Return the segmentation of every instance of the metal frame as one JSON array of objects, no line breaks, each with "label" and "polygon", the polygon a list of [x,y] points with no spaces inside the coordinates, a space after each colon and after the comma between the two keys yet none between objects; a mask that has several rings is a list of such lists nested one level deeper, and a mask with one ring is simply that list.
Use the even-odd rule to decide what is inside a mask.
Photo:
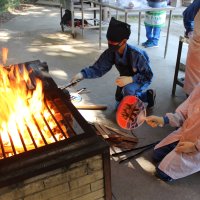
[{"label": "metal frame", "polygon": [[[102,7],[107,7],[111,9],[116,10],[116,18],[118,18],[118,11],[124,12],[125,18],[125,22],[129,21],[128,20],[128,14],[138,12],[138,44],[140,43],[141,23],[141,19],[142,15],[141,14],[142,12],[151,11],[158,11],[162,10],[169,11],[169,17],[167,31],[167,35],[165,44],[164,57],[165,58],[166,58],[168,45],[169,35],[171,20],[172,16],[172,12],[175,8],[176,7],[169,6],[161,8],[153,8],[146,6],[147,7],[129,9],[123,8],[123,7],[113,3],[103,3],[93,0],[88,0],[88,2],[90,2],[94,4],[99,6],[100,14],[100,25],[98,26],[99,28],[99,48],[101,49],[101,42],[102,17]],[[74,6],[72,5],[71,9],[73,17],[72,20],[75,20],[74,19]],[[76,34],[75,33],[74,27],[73,25],[73,21],[72,22],[72,35]],[[84,14],[83,15],[84,10],[82,6],[82,20],[83,20]],[[83,0],[80,1],[83,2]],[[82,5],[82,3],[80,4]],[[72,1],[73,3],[73,0]],[[84,30],[84,27],[83,28]],[[83,32],[82,33],[83,35]]]},{"label": "metal frame", "polygon": [[[79,10],[81,13],[81,21],[82,27],[80,27],[78,28],[82,30],[82,35],[83,37],[84,29],[87,29],[98,28],[97,21],[100,21],[95,17],[97,16],[96,13],[97,13],[96,11],[100,9],[95,6],[97,5],[92,3],[92,2],[85,0],[80,0],[80,4],[77,4],[78,2],[74,0],[69,0],[71,2],[70,4],[70,8],[67,8],[71,11],[72,17],[72,21],[73,23],[75,19],[75,14],[76,10]],[[95,16],[91,19],[89,20],[94,20],[93,25],[89,24],[91,25],[87,27],[84,27],[84,11],[87,11],[85,10],[89,11],[93,11],[94,15]],[[71,26],[71,33],[74,38],[76,37],[75,28],[76,28],[72,22]],[[63,2],[61,3],[60,1],[60,16],[62,20],[63,12],[63,8],[65,8],[63,4]],[[85,4],[88,3],[93,4],[93,7],[91,7],[85,8]],[[64,33],[65,27],[62,23],[61,25],[61,29]],[[63,0],[63,1],[67,1],[67,0]]]},{"label": "metal frame", "polygon": [[179,69],[180,65],[181,56],[182,52],[183,43],[187,43],[188,45],[188,38],[186,38],[182,36],[179,37],[179,42],[177,56],[175,69],[174,76],[173,84],[172,89],[172,96],[175,96],[176,89],[176,85],[180,85],[178,86],[183,87],[184,85],[184,77],[182,78],[178,78]]},{"label": "metal frame", "polygon": [[102,155],[103,163],[104,180],[105,196],[105,200],[112,200],[112,194],[111,179],[111,173],[110,158],[110,150],[108,149],[104,151]]}]

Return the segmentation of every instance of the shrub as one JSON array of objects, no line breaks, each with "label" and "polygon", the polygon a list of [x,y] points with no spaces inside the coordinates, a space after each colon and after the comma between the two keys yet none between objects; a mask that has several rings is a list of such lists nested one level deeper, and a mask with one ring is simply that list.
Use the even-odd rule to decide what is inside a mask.
[{"label": "shrub", "polygon": [[34,3],[38,0],[0,0],[0,12],[2,12],[6,11],[10,8],[15,8],[21,4],[19,3]]},{"label": "shrub", "polygon": [[19,6],[20,2],[20,0],[0,0],[0,10],[1,12],[4,11],[8,10],[8,8],[16,8],[14,7]]}]

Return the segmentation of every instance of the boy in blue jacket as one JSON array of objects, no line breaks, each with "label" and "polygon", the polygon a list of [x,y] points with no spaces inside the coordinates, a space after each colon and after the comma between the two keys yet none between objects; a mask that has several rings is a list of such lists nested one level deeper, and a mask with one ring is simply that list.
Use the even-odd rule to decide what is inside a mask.
[{"label": "boy in blue jacket", "polygon": [[148,103],[147,107],[151,109],[154,105],[155,97],[156,95],[154,90],[150,89],[146,90],[150,84],[152,79],[153,75],[152,71],[150,67],[149,58],[146,53],[146,52],[131,45],[127,44],[127,40],[128,40],[131,32],[130,25],[126,23],[119,21],[112,17],[109,25],[107,33],[108,47],[100,56],[98,60],[91,66],[87,67],[83,69],[77,74],[73,77],[71,81],[72,83],[78,80],[98,78],[106,74],[114,64],[119,72],[119,77],[115,78],[115,83],[117,86],[115,97],[117,106],[124,96],[131,95],[135,95],[143,101]]}]

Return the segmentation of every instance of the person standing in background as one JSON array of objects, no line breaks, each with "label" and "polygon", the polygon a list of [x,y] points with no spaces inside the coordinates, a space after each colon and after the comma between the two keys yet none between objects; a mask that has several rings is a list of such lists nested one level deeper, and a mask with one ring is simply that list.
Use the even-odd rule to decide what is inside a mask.
[{"label": "person standing in background", "polygon": [[[165,24],[166,15],[166,11],[149,11],[145,13],[145,19],[144,21],[146,32],[147,41],[142,43],[142,47],[143,46],[146,48],[158,47],[160,37],[161,29]],[[169,2],[170,1],[164,0],[148,0],[148,4],[150,7],[157,8],[166,7]]]}]

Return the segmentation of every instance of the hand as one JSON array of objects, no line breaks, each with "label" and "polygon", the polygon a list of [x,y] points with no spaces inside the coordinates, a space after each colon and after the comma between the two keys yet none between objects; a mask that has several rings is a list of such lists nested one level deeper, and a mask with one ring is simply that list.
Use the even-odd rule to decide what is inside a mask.
[{"label": "hand", "polygon": [[154,128],[158,126],[163,127],[164,123],[164,121],[163,117],[160,117],[152,115],[147,117],[146,116],[146,120],[147,124]]},{"label": "hand", "polygon": [[80,72],[78,73],[71,79],[71,83],[73,83],[77,81],[78,80],[83,80],[84,78],[82,73]]},{"label": "hand", "polygon": [[133,82],[133,80],[131,76],[122,76],[118,77],[115,81],[116,85],[120,87],[124,87],[124,86]]},{"label": "hand", "polygon": [[194,143],[192,142],[179,142],[176,147],[175,150],[177,153],[190,153],[197,152],[197,149]]}]

